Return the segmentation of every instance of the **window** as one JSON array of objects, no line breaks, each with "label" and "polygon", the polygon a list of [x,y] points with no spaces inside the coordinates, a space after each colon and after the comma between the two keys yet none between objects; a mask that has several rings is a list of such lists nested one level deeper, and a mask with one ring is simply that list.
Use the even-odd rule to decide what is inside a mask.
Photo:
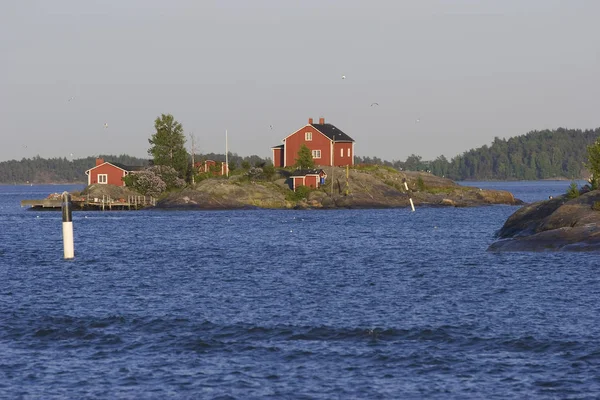
[{"label": "window", "polygon": [[101,184],[107,184],[107,174],[98,174],[98,183]]},{"label": "window", "polygon": [[350,157],[350,148],[348,148],[347,151],[347,156]]},{"label": "window", "polygon": [[306,133],[305,131],[305,141],[312,141],[312,132],[307,131]]},{"label": "window", "polygon": [[340,149],[340,157],[343,157],[344,155],[344,150],[343,149],[344,148]]},{"label": "window", "polygon": [[321,157],[321,150],[312,150],[312,157],[315,159],[320,159]]}]

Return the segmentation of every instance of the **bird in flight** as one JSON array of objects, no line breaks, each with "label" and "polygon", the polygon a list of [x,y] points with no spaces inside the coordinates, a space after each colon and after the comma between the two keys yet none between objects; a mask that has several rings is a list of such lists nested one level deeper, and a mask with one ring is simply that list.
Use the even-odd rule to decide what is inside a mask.
[{"label": "bird in flight", "polygon": [[371,107],[380,105],[376,102],[373,103],[371,103],[370,107],[371,105]]},{"label": "bird in flight", "polygon": [[105,129],[108,128],[108,123],[105,123],[104,126]]},{"label": "bird in flight", "polygon": [[76,96],[73,96],[69,98],[68,101],[68,102],[72,101],[75,97]]},{"label": "bird in flight", "polygon": [[342,75],[342,79],[346,79],[346,76],[344,75]]}]

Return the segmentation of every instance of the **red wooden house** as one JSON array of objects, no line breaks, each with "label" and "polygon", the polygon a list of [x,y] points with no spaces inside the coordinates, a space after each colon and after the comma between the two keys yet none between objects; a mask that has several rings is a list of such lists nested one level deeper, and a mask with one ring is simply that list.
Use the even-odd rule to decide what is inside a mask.
[{"label": "red wooden house", "polygon": [[85,173],[88,177],[88,185],[97,184],[109,184],[117,186],[126,186],[122,179],[130,173],[145,168],[140,166],[126,166],[122,164],[113,162],[106,162],[101,158],[97,158],[95,167],[88,169]]},{"label": "red wooden house", "polygon": [[325,181],[327,174],[321,169],[308,169],[306,170],[297,170],[293,172],[290,176],[292,187],[294,191],[300,186],[306,186],[315,189],[319,188]]},{"label": "red wooden house", "polygon": [[275,167],[286,167],[294,165],[300,148],[304,143],[312,152],[313,158],[316,166],[339,166],[354,165],[354,152],[355,141],[345,133],[333,125],[325,122],[324,118],[320,118],[318,124],[314,124],[312,118],[309,118],[308,124],[283,139],[283,144],[278,146],[272,147],[273,157],[273,163]]}]

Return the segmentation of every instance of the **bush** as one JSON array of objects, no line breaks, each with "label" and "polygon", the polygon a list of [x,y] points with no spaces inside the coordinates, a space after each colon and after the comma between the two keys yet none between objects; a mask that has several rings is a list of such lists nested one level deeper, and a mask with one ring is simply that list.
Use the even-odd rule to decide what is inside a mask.
[{"label": "bush", "polygon": [[422,177],[419,176],[417,180],[417,187],[419,191],[424,191],[426,187],[424,182],[422,178]]},{"label": "bush", "polygon": [[595,201],[592,206],[592,210],[596,211],[600,211],[600,201]]},{"label": "bush", "polygon": [[147,169],[159,177],[166,185],[166,189],[180,188],[185,186],[185,181],[178,176],[178,172],[173,168],[169,166],[161,165],[157,165],[151,167]]},{"label": "bush", "polygon": [[579,197],[580,194],[579,189],[577,183],[573,181],[569,186],[568,190],[567,188],[566,197],[569,199],[573,199]]},{"label": "bush", "polygon": [[295,201],[299,201],[305,199],[307,199],[311,191],[310,187],[304,186],[299,186],[301,187],[297,187],[295,192],[289,192],[288,197],[287,195],[288,200]]}]

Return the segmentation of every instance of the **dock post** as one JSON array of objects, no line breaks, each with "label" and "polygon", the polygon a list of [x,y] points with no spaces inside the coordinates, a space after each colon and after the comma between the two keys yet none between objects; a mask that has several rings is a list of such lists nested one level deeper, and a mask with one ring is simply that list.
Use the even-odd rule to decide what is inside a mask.
[{"label": "dock post", "polygon": [[72,216],[71,197],[69,193],[65,191],[62,195],[62,229],[63,237],[64,259],[70,259],[74,258],[74,242],[73,233]]}]

